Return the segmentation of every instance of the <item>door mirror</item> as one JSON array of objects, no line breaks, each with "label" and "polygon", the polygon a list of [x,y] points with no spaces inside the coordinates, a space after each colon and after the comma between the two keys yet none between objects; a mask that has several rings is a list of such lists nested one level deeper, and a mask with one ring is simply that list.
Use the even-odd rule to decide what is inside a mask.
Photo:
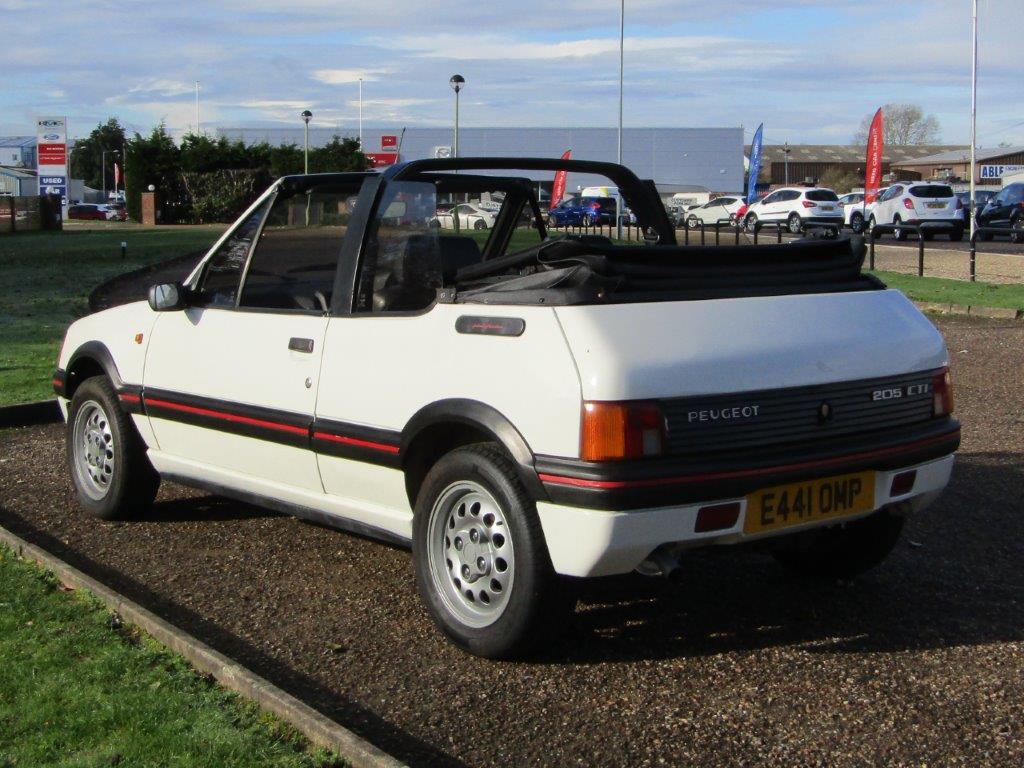
[{"label": "door mirror", "polygon": [[187,306],[188,290],[179,283],[170,283],[158,284],[150,287],[148,294],[148,301],[151,308],[158,312],[182,310]]}]

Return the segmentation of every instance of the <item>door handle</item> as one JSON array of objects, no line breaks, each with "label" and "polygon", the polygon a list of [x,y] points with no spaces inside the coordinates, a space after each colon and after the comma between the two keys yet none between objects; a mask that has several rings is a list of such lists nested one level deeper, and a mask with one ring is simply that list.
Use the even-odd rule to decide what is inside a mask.
[{"label": "door handle", "polygon": [[314,343],[313,339],[293,337],[289,340],[288,347],[289,350],[305,353],[312,353],[314,348]]}]

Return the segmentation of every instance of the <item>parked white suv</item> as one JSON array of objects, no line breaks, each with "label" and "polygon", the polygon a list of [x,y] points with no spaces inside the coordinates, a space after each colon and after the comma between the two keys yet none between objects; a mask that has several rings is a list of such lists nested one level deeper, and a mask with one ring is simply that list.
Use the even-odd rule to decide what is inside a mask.
[{"label": "parked white suv", "polygon": [[[575,577],[668,572],[692,547],[759,543],[792,570],[817,578],[850,577],[880,562],[896,544],[905,517],[929,505],[948,482],[959,437],[943,337],[906,297],[861,271],[864,254],[847,239],[749,247],[682,248],[654,187],[619,165],[572,159],[420,160],[374,172],[289,177],[276,182],[223,236],[184,282],[152,286],[148,298],[78,319],[67,331],[52,382],[66,419],[68,470],[82,507],[103,519],[144,514],[163,478],[410,547],[420,595],[437,626],[459,645],[483,657],[505,656],[562,628]],[[549,237],[530,174],[560,171],[609,177],[636,214],[646,243],[622,245],[594,235]],[[495,228],[486,239],[429,226],[439,196],[485,192],[505,194]],[[533,215],[533,226],[518,226],[524,210]]]},{"label": "parked white suv", "polygon": [[[936,234],[948,234],[950,240],[959,241],[963,239],[965,229],[963,204],[949,185],[931,182],[897,182],[888,188],[876,201],[869,213],[869,226],[893,224],[921,225],[924,238],[929,239]],[[898,229],[892,234],[898,240],[906,239],[909,231]]]},{"label": "parked white suv", "polygon": [[844,223],[848,227],[855,233],[861,233],[865,228],[867,208],[865,201],[865,194],[862,192],[853,192],[839,197],[839,204],[842,209],[844,216]]},{"label": "parked white suv", "polygon": [[833,224],[841,228],[844,222],[842,209],[839,205],[839,198],[833,190],[824,188],[783,188],[771,192],[761,200],[749,206],[744,217],[744,223],[748,231],[752,231],[756,222],[780,221],[785,222],[789,231],[795,234],[800,233],[807,224]]}]

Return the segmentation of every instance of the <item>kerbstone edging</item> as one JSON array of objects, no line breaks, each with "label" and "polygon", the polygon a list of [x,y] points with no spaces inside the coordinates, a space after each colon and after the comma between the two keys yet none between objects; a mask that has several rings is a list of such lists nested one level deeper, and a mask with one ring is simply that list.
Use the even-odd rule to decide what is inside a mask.
[{"label": "kerbstone edging", "polygon": [[47,400],[0,407],[0,428],[32,426],[61,422],[62,418],[61,412],[57,403],[56,399]]},{"label": "kerbstone edging", "polygon": [[946,303],[918,301],[914,300],[913,302],[920,310],[948,314],[966,315],[998,319],[1024,320],[1024,310],[1020,309],[970,306]]},{"label": "kerbstone edging", "polygon": [[0,543],[5,544],[21,557],[32,560],[54,573],[63,584],[74,589],[89,591],[125,621],[144,631],[161,644],[184,657],[198,671],[211,675],[223,686],[240,694],[293,726],[315,745],[330,749],[349,762],[355,768],[404,768],[404,764],[251,671],[139,605],[49,553],[27,542],[0,525]]}]

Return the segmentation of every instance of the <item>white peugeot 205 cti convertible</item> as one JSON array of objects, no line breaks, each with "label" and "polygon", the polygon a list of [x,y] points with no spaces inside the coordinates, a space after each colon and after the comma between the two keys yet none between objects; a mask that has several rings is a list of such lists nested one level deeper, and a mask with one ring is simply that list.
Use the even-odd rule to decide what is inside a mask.
[{"label": "white peugeot 205 cti convertible", "polygon": [[[437,625],[455,642],[479,656],[508,657],[541,635],[538,617],[566,607],[573,577],[669,572],[693,547],[753,543],[771,549],[785,566],[816,578],[850,577],[880,562],[895,545],[906,516],[927,507],[947,484],[959,439],[943,338],[905,296],[861,272],[864,251],[847,239],[753,246],[681,247],[654,187],[619,165],[569,160],[491,158],[417,161],[377,171],[281,178],[248,209],[183,282],[152,286],[148,298],[83,317],[68,328],[53,382],[66,418],[68,465],[82,506],[102,518],[144,515],[162,477],[362,534],[411,545],[420,594]],[[561,168],[581,182],[616,185],[637,218],[644,242],[620,243],[593,231],[549,237],[537,197],[538,182]],[[502,200],[492,228],[444,230],[431,224],[439,202]]]}]

